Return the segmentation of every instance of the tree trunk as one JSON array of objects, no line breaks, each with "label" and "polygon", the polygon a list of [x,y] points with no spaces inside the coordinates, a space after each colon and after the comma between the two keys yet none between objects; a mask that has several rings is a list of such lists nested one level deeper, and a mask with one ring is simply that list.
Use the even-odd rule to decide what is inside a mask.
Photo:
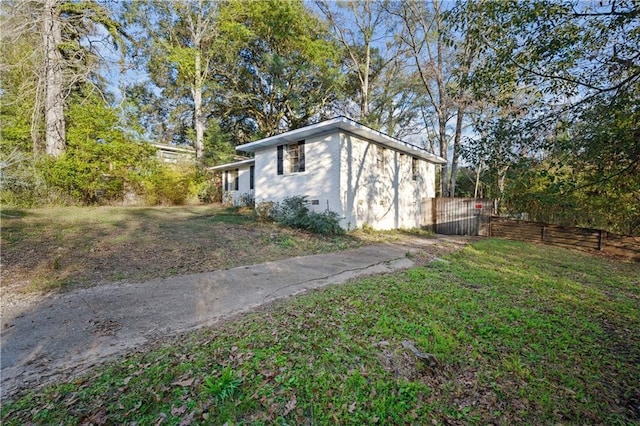
[{"label": "tree trunk", "polygon": [[[433,0],[434,18],[436,25],[437,32],[436,37],[436,64],[435,77],[437,86],[439,107],[437,107],[439,128],[440,155],[443,159],[448,160],[448,143],[446,133],[446,126],[448,118],[449,104],[449,100],[445,81],[444,81],[443,32],[441,15],[440,14],[440,4],[437,0]],[[449,184],[448,167],[448,163],[443,165],[442,169],[441,190],[441,196],[445,197],[449,194],[448,182]]]},{"label": "tree trunk", "polygon": [[362,87],[361,106],[361,120],[365,121],[369,113],[369,74],[370,70],[371,52],[370,45],[371,44],[367,43],[366,48],[366,54],[364,70],[360,71],[363,73]]},{"label": "tree trunk", "polygon": [[197,46],[196,50],[195,65],[195,72],[193,93],[194,107],[194,123],[196,135],[195,145],[196,157],[197,160],[201,160],[204,152],[204,138],[205,122],[202,107],[202,93],[204,84],[202,76],[202,70],[200,46]]},{"label": "tree trunk", "polygon": [[476,171],[476,175],[474,191],[474,198],[478,198],[479,185],[480,181],[480,177],[482,164],[480,163],[479,163]]},{"label": "tree trunk", "polygon": [[440,197],[446,197],[448,194],[449,168],[448,157],[447,159],[448,144],[446,140],[446,121],[447,120],[440,116],[438,117],[439,125],[439,145],[440,155],[443,159],[448,161],[442,165],[442,172],[440,184],[441,184],[440,193]]},{"label": "tree trunk", "polygon": [[449,197],[455,197],[456,184],[458,163],[460,151],[460,145],[464,112],[464,108],[460,105],[457,112],[456,124],[454,140],[451,171],[451,175],[449,189]]},{"label": "tree trunk", "polygon": [[46,0],[44,5],[43,22],[43,45],[45,52],[44,72],[45,76],[44,88],[45,94],[44,104],[45,124],[45,149],[47,154],[57,158],[65,152],[66,133],[64,117],[63,72],[62,63],[63,59],[58,47],[62,40],[60,16],[57,0]]},{"label": "tree trunk", "polygon": [[495,213],[499,215],[503,212],[501,212],[502,201],[504,196],[506,176],[509,167],[508,165],[499,169],[497,183],[499,196],[497,198],[498,202],[498,206]]}]

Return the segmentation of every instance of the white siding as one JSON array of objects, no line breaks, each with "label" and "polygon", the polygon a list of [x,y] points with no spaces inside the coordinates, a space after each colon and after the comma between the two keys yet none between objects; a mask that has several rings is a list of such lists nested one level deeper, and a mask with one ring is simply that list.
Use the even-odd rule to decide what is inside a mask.
[{"label": "white siding", "polygon": [[250,188],[250,165],[245,164],[237,166],[239,179],[238,186],[238,190],[225,190],[225,173],[229,172],[230,185],[233,185],[233,172],[236,168],[229,169],[226,171],[222,171],[223,203],[229,205],[236,205],[240,204],[242,196],[254,195],[254,190]]},{"label": "white siding", "polygon": [[[339,188],[340,170],[339,166],[340,138],[338,132],[327,135],[322,135],[305,140],[305,172],[288,173],[286,167],[283,175],[277,175],[277,146],[272,146],[256,151],[255,155],[256,197],[256,203],[267,201],[280,201],[286,197],[295,196],[307,196],[309,201],[317,200],[318,204],[309,206],[316,211],[323,211],[329,209],[343,215]],[[289,141],[293,143],[298,141]]]},{"label": "white siding", "polygon": [[377,144],[338,130],[332,133],[310,138],[305,141],[305,172],[287,173],[286,166],[283,175],[277,175],[277,147],[273,146],[257,150],[255,154],[255,203],[266,201],[279,201],[289,196],[307,196],[309,201],[318,200],[318,204],[309,207],[317,211],[332,210],[340,215],[342,226],[348,230],[368,224],[377,229],[414,228],[425,224],[425,199],[435,196],[435,165],[422,159],[418,160],[419,178],[414,181],[412,171],[412,157],[389,147],[385,148],[385,166],[381,171],[377,161]]},{"label": "white siding", "polygon": [[435,196],[435,166],[421,159],[418,161],[419,175],[418,180],[413,180],[411,156],[389,148],[385,148],[385,163],[382,170],[378,163],[377,144],[369,142],[347,133],[341,133],[341,156],[340,189],[341,199],[344,206],[343,211],[348,212],[343,220],[343,228],[356,228],[367,224],[377,229],[412,228],[422,226],[425,222],[424,213],[425,199]]}]

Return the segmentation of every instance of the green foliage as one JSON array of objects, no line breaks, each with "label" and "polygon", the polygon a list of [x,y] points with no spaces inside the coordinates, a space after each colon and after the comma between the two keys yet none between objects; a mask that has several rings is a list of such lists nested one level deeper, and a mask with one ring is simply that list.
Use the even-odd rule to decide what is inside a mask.
[{"label": "green foliage", "polygon": [[49,186],[42,175],[42,161],[15,149],[7,155],[0,151],[0,202],[3,206],[24,207],[33,207],[45,204],[67,204],[73,201],[57,188]]},{"label": "green foliage", "polygon": [[260,222],[265,222],[273,219],[271,213],[274,209],[276,203],[269,201],[263,201],[255,205],[255,209],[257,220]]},{"label": "green foliage", "polygon": [[149,138],[167,143],[175,143],[196,145],[200,142],[196,136],[196,120],[203,121],[203,129],[206,130],[205,120],[209,113],[196,118],[196,102],[205,111],[214,111],[214,99],[219,96],[212,79],[220,62],[219,55],[225,51],[224,41],[218,39],[217,18],[218,3],[209,1],[197,2],[182,0],[169,1],[133,0],[123,3],[123,20],[127,23],[130,34],[131,54],[133,60],[146,71],[149,81],[138,83],[127,88],[126,94],[130,109],[134,112],[131,117],[140,123]]},{"label": "green foliage", "polygon": [[150,144],[133,142],[128,140],[118,124],[119,119],[115,110],[104,105],[100,99],[95,97],[71,105],[68,112],[67,150],[59,159],[43,158],[40,164],[42,175],[49,186],[59,189],[77,201],[85,204],[110,202],[122,200],[127,192],[135,191],[143,177],[153,172],[157,167],[154,157],[155,149]]},{"label": "green foliage", "polygon": [[155,148],[149,144],[131,141],[120,125],[120,119],[116,110],[107,106],[95,95],[81,101],[73,99],[68,110],[67,151],[59,158],[44,157],[35,158],[17,151],[16,159],[6,158],[2,176],[2,201],[11,205],[28,206],[52,204],[104,204],[118,202],[131,195],[140,196],[150,205],[165,204],[183,204],[196,195],[202,178],[198,174],[194,165],[168,165],[159,163],[155,156]]},{"label": "green foliage", "polygon": [[297,227],[301,227],[309,213],[307,197],[305,196],[292,196],[284,198],[281,202],[275,203],[270,214],[275,221],[284,226]]},{"label": "green foliage", "polygon": [[310,212],[303,229],[313,233],[324,235],[342,235],[344,231],[340,224],[340,217],[337,212],[329,211],[323,211],[321,212]]},{"label": "green foliage", "polygon": [[365,233],[371,234],[375,232],[374,228],[368,223],[366,223],[366,222],[362,224],[361,230]]},{"label": "green foliage", "polygon": [[317,212],[309,210],[306,196],[294,196],[288,197],[273,205],[269,214],[273,220],[282,225],[294,228],[302,229],[310,232],[325,235],[342,235],[344,232],[340,225],[340,216],[335,212],[331,211]]},{"label": "green foliage", "polygon": [[336,80],[339,76],[335,65],[339,59],[338,50],[334,44],[328,41],[326,29],[319,19],[310,12],[300,0],[279,1],[275,0],[250,2],[236,0],[224,3],[220,11],[220,26],[221,36],[225,42],[224,69],[217,77],[217,83],[225,92],[225,97],[219,107],[223,112],[223,127],[234,129],[238,142],[245,142],[250,135],[270,136],[284,129],[295,128],[308,123],[310,119],[320,112],[335,98]]},{"label": "green foliage", "polygon": [[[0,31],[0,55],[2,66],[0,66],[0,91],[2,98],[0,105],[0,148],[7,156],[14,148],[26,153],[31,152],[33,148],[33,137],[38,138],[42,130],[40,112],[37,105],[37,98],[39,91],[39,83],[37,70],[42,59],[42,52],[38,51],[37,47],[40,42],[36,33],[25,33],[18,37],[9,31]],[[0,6],[0,25],[4,30],[22,25],[19,16],[12,16],[8,2],[2,2]]]},{"label": "green foliage", "polygon": [[205,131],[204,148],[204,155],[202,159],[203,166],[213,166],[233,161],[234,157],[236,154],[234,147],[231,143],[231,139],[230,135],[222,130],[219,123],[213,120],[210,120]]},{"label": "green foliage", "polygon": [[147,176],[141,181],[144,189],[144,198],[147,205],[183,205],[193,198],[198,195],[199,186],[196,182],[197,175],[195,166],[186,164],[173,166],[167,165],[156,169],[155,172]]},{"label": "green foliage", "polygon": [[222,195],[221,185],[219,181],[214,181],[207,179],[205,179],[198,184],[196,190],[197,196],[201,203],[210,203],[218,201],[221,201]]},{"label": "green foliage", "polygon": [[219,377],[209,376],[204,379],[203,390],[206,394],[213,397],[220,402],[224,402],[228,399],[234,397],[238,390],[243,380],[229,367],[225,367],[222,371]]},{"label": "green foliage", "polygon": [[586,3],[575,0],[537,0],[526,2],[460,2],[446,16],[458,26],[457,30],[466,32],[473,49],[482,53],[482,59],[466,83],[484,107],[474,126],[479,136],[466,147],[465,158],[475,166],[484,168],[483,178],[492,197],[505,198],[506,206],[514,212],[527,212],[534,218],[601,228],[627,234],[638,234],[640,230],[640,214],[637,207],[640,203],[640,145],[638,135],[640,83],[640,64],[636,55],[640,37],[640,24],[637,5],[633,2]]}]

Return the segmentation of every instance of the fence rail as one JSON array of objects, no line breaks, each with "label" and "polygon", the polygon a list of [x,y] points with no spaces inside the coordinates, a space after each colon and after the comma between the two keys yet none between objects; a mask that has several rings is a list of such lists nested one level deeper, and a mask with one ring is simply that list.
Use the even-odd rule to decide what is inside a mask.
[{"label": "fence rail", "polygon": [[609,233],[602,230],[572,227],[565,227],[543,223],[522,221],[493,216],[490,223],[490,236],[529,242],[542,242],[546,244],[568,248],[576,248],[584,250],[595,250],[612,255],[625,257],[640,261],[640,237],[623,236]]}]

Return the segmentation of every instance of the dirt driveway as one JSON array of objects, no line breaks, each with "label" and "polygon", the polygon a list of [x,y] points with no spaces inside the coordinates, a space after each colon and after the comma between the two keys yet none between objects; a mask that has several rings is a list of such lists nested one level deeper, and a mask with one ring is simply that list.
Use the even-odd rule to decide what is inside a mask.
[{"label": "dirt driveway", "polygon": [[378,244],[334,253],[306,256],[212,272],[178,276],[139,283],[119,283],[48,296],[39,300],[2,306],[0,341],[1,345],[1,385],[3,398],[22,388],[32,388],[65,376],[77,374],[98,363],[165,338],[204,326],[212,325],[221,320],[282,298],[331,284],[341,283],[359,276],[397,271],[462,247],[469,239],[461,237],[418,238],[414,237],[392,244]]}]

